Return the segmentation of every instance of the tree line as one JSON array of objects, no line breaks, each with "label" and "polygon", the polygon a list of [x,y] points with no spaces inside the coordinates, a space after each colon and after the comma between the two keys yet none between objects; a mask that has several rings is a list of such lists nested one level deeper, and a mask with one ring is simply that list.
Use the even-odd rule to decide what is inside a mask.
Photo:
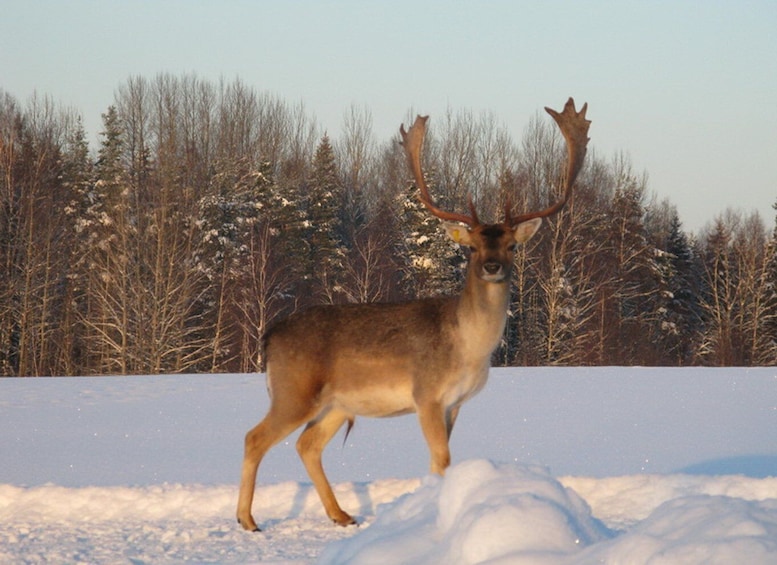
[{"label": "tree line", "polygon": [[[274,319],[317,303],[393,301],[458,291],[462,283],[466,252],[449,243],[436,218],[425,212],[411,183],[398,137],[377,141],[368,108],[353,106],[345,111],[340,135],[335,140],[322,132],[307,108],[252,89],[239,80],[213,82],[189,75],[160,74],[153,78],[131,77],[117,89],[114,102],[105,110],[98,147],[90,147],[78,112],[37,95],[22,103],[0,90],[0,374],[7,376],[261,371],[261,336]],[[697,235],[686,232],[672,202],[658,200],[648,191],[646,175],[635,171],[625,153],[603,158],[591,150],[570,204],[518,253],[507,329],[494,361],[497,365],[764,365],[777,363],[777,235],[756,215],[727,209]],[[431,191],[443,208],[464,210],[470,194],[483,221],[501,221],[507,199],[523,211],[541,208],[556,200],[565,157],[565,145],[550,121],[536,114],[516,140],[492,114],[450,110],[432,120],[422,156]]]}]

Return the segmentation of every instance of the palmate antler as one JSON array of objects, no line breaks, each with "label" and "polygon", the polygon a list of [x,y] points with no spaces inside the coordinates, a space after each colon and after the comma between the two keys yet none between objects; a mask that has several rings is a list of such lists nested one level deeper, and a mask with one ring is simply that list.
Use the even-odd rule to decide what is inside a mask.
[{"label": "palmate antler", "polygon": [[587,134],[591,121],[586,119],[587,103],[582,106],[580,113],[576,111],[573,98],[569,97],[561,113],[548,107],[544,108],[554,119],[558,125],[567,145],[567,166],[562,199],[546,209],[517,216],[512,215],[509,204],[506,214],[506,222],[513,226],[534,218],[550,216],[560,211],[566,203],[571,193],[572,188],[579,172],[582,167],[587,150],[587,144],[590,139]]},{"label": "palmate antler", "polygon": [[421,201],[433,215],[443,220],[460,222],[473,227],[480,223],[470,195],[469,204],[471,215],[447,212],[437,207],[429,194],[421,166],[420,156],[425,135],[427,121],[430,116],[422,116],[418,115],[414,123],[408,131],[404,130],[404,125],[399,126],[402,142],[408,161],[409,166],[414,176],[415,183],[421,192]]},{"label": "palmate antler", "polygon": [[[516,216],[513,216],[509,200],[506,211],[505,222],[512,227],[532,219],[550,216],[560,211],[567,202],[578,174],[583,164],[589,139],[587,134],[591,122],[585,118],[587,102],[578,113],[575,108],[574,100],[570,97],[560,113],[548,107],[544,108],[554,119],[558,125],[567,145],[567,166],[562,199],[545,209]],[[470,215],[444,211],[437,207],[429,194],[422,170],[420,158],[428,117],[419,115],[410,129],[406,132],[403,124],[400,128],[402,142],[416,185],[421,192],[421,201],[433,215],[444,220],[460,222],[472,227],[480,224],[471,196],[469,200]]]}]

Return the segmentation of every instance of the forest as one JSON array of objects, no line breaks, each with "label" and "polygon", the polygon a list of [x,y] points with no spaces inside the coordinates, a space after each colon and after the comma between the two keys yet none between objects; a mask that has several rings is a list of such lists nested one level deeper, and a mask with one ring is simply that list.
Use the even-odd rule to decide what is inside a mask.
[{"label": "forest", "polygon": [[[369,108],[345,108],[338,138],[320,130],[312,111],[236,80],[213,82],[189,75],[160,74],[152,78],[134,76],[118,87],[112,104],[104,111],[98,145],[91,147],[78,112],[37,94],[22,102],[0,89],[0,376],[30,376],[250,372],[262,369],[261,336],[274,320],[314,304],[405,300],[460,290],[467,253],[448,240],[438,220],[423,210],[398,139],[375,140]],[[757,215],[726,209],[698,233],[686,233],[674,205],[651,194],[645,172],[635,171],[625,151],[605,157],[590,149],[570,203],[518,251],[507,328],[494,365],[749,366],[777,364],[777,234]],[[429,189],[442,208],[465,211],[470,194],[483,221],[501,221],[507,200],[523,212],[543,208],[557,199],[566,155],[563,140],[547,115],[528,116],[520,138],[515,138],[493,114],[452,109],[431,119],[423,156]]]}]

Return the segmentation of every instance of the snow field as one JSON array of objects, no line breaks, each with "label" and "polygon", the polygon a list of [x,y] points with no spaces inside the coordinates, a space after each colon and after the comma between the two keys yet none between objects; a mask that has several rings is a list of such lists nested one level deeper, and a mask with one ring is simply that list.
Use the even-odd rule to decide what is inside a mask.
[{"label": "snow field", "polygon": [[289,482],[259,487],[254,510],[265,532],[253,534],[240,530],[233,521],[235,486],[207,486],[171,484],[141,487],[96,487],[66,488],[53,485],[30,487],[0,485],[0,562],[7,563],[337,563],[368,564],[435,563],[651,563],[731,563],[732,556],[740,556],[742,563],[774,563],[777,556],[777,478],[667,476],[555,479],[542,467],[471,460],[452,466],[444,479],[432,475],[419,480],[382,479],[369,483],[335,485],[343,507],[356,511],[363,523],[359,528],[340,528],[329,524],[311,485]]},{"label": "snow field", "polygon": [[[752,563],[764,564],[777,562],[777,501],[774,497],[777,479],[747,479],[739,476],[737,489],[756,498],[750,500],[696,493],[725,491],[731,479],[720,482],[714,478],[686,477],[656,477],[651,481],[621,479],[584,479],[595,495],[591,500],[604,514],[616,518],[608,523],[594,517],[588,504],[567,483],[566,488],[542,468],[508,464],[498,465],[482,460],[471,460],[452,467],[443,479],[429,477],[418,491],[397,501],[380,513],[369,529],[326,547],[319,564],[422,564],[455,563],[553,564],[612,563],[624,564],[665,563]],[[641,521],[619,501],[629,491],[640,513],[649,512]],[[661,491],[676,497],[660,501],[652,486],[666,486]],[[630,530],[616,531],[613,527],[627,520],[635,524]]]},{"label": "snow field", "polygon": [[[325,544],[351,534],[351,530],[335,527],[329,523],[311,486],[291,481],[259,488],[254,509],[267,531],[253,535],[240,529],[233,518],[236,493],[234,485],[216,486],[170,484],[142,487],[99,487],[65,488],[53,485],[25,488],[8,485],[0,486],[0,563],[176,563],[185,562],[236,563],[313,562]],[[401,493],[412,491],[419,482],[389,480],[360,485],[338,484],[335,493],[350,508],[361,508],[362,514],[373,515],[373,505],[389,502]]]},{"label": "snow field", "polygon": [[267,403],[261,375],[206,375],[112,378],[0,379],[0,563],[367,563],[537,563],[541,564],[634,563],[777,563],[777,369],[654,369],[592,368],[588,369],[497,369],[483,392],[463,407],[452,441],[453,465],[444,478],[425,475],[429,458],[414,416],[380,420],[359,420],[344,446],[340,434],[327,449],[324,462],[343,508],[359,517],[361,528],[341,528],[330,525],[293,449],[294,435],[270,452],[260,470],[253,514],[264,531],[255,535],[240,530],[234,518],[243,434],[263,416]]}]

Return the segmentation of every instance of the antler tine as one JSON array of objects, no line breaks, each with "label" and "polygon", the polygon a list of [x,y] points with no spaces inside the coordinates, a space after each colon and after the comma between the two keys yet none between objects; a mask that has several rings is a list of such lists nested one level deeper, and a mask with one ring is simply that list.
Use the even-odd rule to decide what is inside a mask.
[{"label": "antler tine", "polygon": [[433,215],[443,220],[460,222],[472,227],[477,226],[479,222],[471,196],[468,202],[472,216],[451,212],[447,212],[437,207],[430,196],[422,171],[420,157],[425,134],[425,126],[429,116],[422,116],[418,115],[413,125],[406,131],[403,124],[399,128],[408,164],[414,177],[416,185],[421,192],[420,200]]},{"label": "antler tine", "polygon": [[580,112],[576,112],[574,100],[570,96],[561,113],[547,107],[544,108],[555,120],[567,144],[567,166],[562,199],[546,209],[513,217],[508,209],[506,221],[513,226],[534,218],[550,216],[560,211],[566,203],[570,195],[577,176],[583,164],[587,149],[587,144],[589,140],[588,131],[591,121],[586,119],[587,103],[582,106]]}]

